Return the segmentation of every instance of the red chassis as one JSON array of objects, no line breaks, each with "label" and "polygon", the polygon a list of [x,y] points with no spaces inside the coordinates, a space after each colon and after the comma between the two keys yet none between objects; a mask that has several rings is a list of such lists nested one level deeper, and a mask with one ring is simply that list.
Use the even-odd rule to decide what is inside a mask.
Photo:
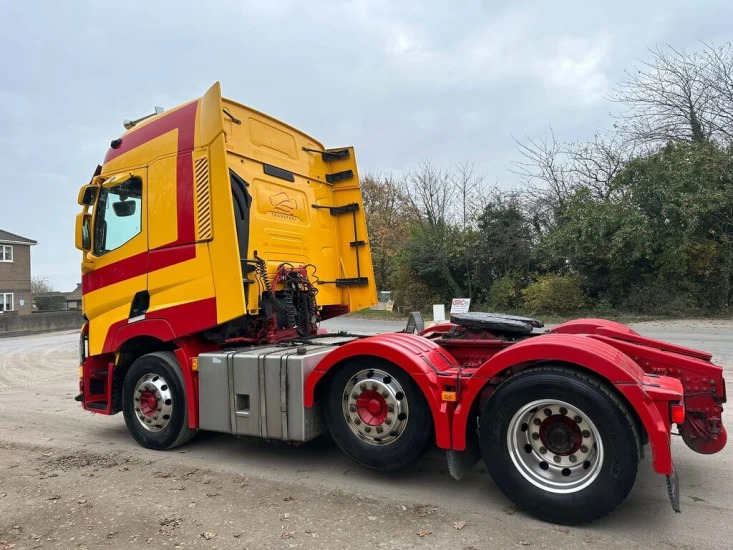
[{"label": "red chassis", "polygon": [[676,423],[680,434],[691,449],[704,454],[716,453],[724,447],[727,437],[721,418],[722,406],[726,399],[722,368],[712,363],[710,354],[643,337],[623,324],[601,319],[579,319],[562,324],[544,334],[514,340],[496,336],[486,331],[473,331],[447,322],[424,330],[417,335],[401,333],[383,334],[349,343],[333,351],[319,364],[306,381],[305,406],[313,406],[318,398],[320,383],[336,365],[355,356],[374,356],[399,366],[410,374],[425,396],[431,410],[437,446],[446,450],[465,451],[467,439],[477,427],[472,423],[497,387],[506,380],[531,367],[558,365],[585,372],[601,380],[617,392],[634,412],[642,441],[650,443],[654,471],[670,477],[674,473],[670,445],[672,424]]}]

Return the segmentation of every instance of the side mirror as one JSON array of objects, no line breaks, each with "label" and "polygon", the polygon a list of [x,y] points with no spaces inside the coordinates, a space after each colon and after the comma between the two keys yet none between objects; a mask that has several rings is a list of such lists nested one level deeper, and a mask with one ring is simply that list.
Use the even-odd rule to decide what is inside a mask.
[{"label": "side mirror", "polygon": [[112,205],[116,216],[121,217],[126,217],[134,215],[136,211],[136,203],[131,200],[127,201],[123,201],[115,202]]},{"label": "side mirror", "polygon": [[78,196],[78,205],[84,205],[89,206],[93,205],[97,197],[98,187],[93,185],[84,185],[80,190]]},{"label": "side mirror", "polygon": [[76,218],[75,244],[76,248],[85,252],[91,250],[91,214],[79,213]]}]

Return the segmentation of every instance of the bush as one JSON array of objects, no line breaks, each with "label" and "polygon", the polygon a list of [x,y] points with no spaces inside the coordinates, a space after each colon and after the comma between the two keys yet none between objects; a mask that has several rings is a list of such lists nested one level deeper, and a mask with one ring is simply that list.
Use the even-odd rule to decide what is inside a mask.
[{"label": "bush", "polygon": [[519,274],[509,273],[496,280],[491,286],[486,296],[486,300],[489,307],[498,312],[506,312],[521,309],[523,304],[522,296],[523,284],[522,278]]},{"label": "bush", "polygon": [[47,295],[45,296],[36,296],[34,299],[38,311],[59,311],[64,309],[66,305],[66,298],[62,295]]},{"label": "bush", "polygon": [[549,274],[542,276],[522,291],[525,307],[533,313],[544,313],[567,314],[575,312],[584,306],[585,298],[579,280],[575,277]]}]

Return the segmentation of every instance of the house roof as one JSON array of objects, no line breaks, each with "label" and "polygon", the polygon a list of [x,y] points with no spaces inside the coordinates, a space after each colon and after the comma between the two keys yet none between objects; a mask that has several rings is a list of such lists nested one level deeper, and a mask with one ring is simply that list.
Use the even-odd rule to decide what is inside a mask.
[{"label": "house roof", "polygon": [[37,244],[37,241],[24,237],[14,234],[4,230],[0,229],[0,243],[25,244],[29,245],[33,245]]},{"label": "house roof", "polygon": [[74,300],[81,300],[82,296],[82,292],[81,283],[77,283],[77,284],[76,288],[72,291],[67,293],[64,293],[66,297],[67,301]]}]

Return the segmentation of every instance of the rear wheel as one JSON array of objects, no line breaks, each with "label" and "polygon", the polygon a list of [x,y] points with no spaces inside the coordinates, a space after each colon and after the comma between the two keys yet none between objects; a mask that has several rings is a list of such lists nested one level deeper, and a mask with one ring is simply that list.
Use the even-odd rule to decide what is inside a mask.
[{"label": "rear wheel", "polygon": [[195,436],[196,430],[188,427],[188,417],[183,378],[180,367],[174,355],[169,352],[156,352],[141,357],[134,362],[127,373],[123,385],[123,412],[128,431],[139,444],[150,449],[160,450],[169,449],[183,444]]},{"label": "rear wheel", "polygon": [[623,502],[630,492],[636,479],[639,457],[640,441],[634,420],[627,406],[597,380],[582,373],[559,367],[543,367],[525,371],[509,379],[496,390],[487,403],[482,414],[480,430],[482,457],[498,487],[511,499],[526,510],[542,519],[558,523],[573,524],[588,522],[607,514]]},{"label": "rear wheel", "polygon": [[433,424],[430,409],[418,386],[408,374],[391,363],[371,358],[365,358],[341,366],[328,385],[324,407],[325,419],[332,437],[345,454],[358,463],[369,468],[381,470],[391,470],[408,465],[422,456],[433,440]]}]

